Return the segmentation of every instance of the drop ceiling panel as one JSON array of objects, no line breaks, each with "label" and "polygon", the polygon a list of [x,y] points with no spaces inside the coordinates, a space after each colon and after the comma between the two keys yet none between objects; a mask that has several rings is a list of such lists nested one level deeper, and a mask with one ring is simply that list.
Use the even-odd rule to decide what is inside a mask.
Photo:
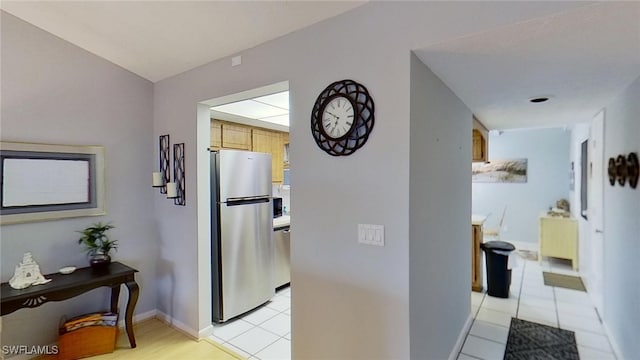
[{"label": "drop ceiling panel", "polygon": [[288,110],[251,100],[245,100],[243,101],[237,102],[214,107],[213,110],[232,114],[249,118],[257,119],[280,115],[288,114]]},{"label": "drop ceiling panel", "polygon": [[282,108],[283,109],[289,110],[289,92],[280,92],[282,93],[272,94],[252,99],[254,100],[263,103]]},{"label": "drop ceiling panel", "polygon": [[259,118],[258,120],[269,122],[277,124],[287,126],[288,128],[289,124],[289,114],[285,114],[287,115],[280,115],[271,117]]}]

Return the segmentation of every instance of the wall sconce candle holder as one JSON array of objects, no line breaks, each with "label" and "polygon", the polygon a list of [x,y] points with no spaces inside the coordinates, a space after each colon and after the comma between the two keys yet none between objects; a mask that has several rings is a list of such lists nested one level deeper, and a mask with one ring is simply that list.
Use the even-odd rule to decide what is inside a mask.
[{"label": "wall sconce candle holder", "polygon": [[169,183],[170,179],[169,157],[170,155],[169,150],[170,138],[168,134],[166,135],[159,136],[159,165],[160,171],[153,174],[153,186],[160,188],[160,194],[166,194],[167,192],[166,184]]},{"label": "wall sconce candle holder", "polygon": [[173,152],[174,180],[176,188],[176,195],[177,195],[174,199],[174,204],[184,206],[186,205],[185,187],[185,164],[184,143],[173,144]]}]

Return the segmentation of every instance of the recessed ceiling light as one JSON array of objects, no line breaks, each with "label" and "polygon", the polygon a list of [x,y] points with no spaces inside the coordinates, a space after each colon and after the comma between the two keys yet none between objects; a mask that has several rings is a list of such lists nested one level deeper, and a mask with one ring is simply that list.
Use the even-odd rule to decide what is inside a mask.
[{"label": "recessed ceiling light", "polygon": [[540,103],[545,102],[549,100],[549,97],[545,96],[540,96],[542,97],[535,97],[528,100],[532,103]]}]

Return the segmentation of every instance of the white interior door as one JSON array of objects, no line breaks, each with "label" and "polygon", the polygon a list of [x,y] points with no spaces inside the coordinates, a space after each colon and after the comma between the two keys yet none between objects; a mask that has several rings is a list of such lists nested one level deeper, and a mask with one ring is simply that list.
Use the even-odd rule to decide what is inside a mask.
[{"label": "white interior door", "polygon": [[603,261],[605,248],[604,243],[605,236],[604,229],[604,165],[604,110],[596,115],[592,120],[589,142],[589,147],[588,156],[589,160],[588,199],[588,219],[590,232],[589,236],[590,244],[590,257],[589,278],[587,284],[590,295],[598,311],[602,314],[603,302],[603,272],[604,266]]}]

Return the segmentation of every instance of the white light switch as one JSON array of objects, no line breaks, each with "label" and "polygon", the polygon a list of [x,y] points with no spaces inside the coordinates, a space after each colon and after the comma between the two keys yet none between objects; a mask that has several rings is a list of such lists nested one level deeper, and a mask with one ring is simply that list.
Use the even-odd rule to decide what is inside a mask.
[{"label": "white light switch", "polygon": [[358,224],[358,242],[363,244],[380,246],[384,246],[384,225]]},{"label": "white light switch", "polygon": [[239,54],[238,56],[232,57],[231,61],[231,65],[233,66],[237,66],[242,64],[242,58]]},{"label": "white light switch", "polygon": [[363,224],[358,224],[358,242],[361,243],[366,243],[366,236],[365,225]]}]

